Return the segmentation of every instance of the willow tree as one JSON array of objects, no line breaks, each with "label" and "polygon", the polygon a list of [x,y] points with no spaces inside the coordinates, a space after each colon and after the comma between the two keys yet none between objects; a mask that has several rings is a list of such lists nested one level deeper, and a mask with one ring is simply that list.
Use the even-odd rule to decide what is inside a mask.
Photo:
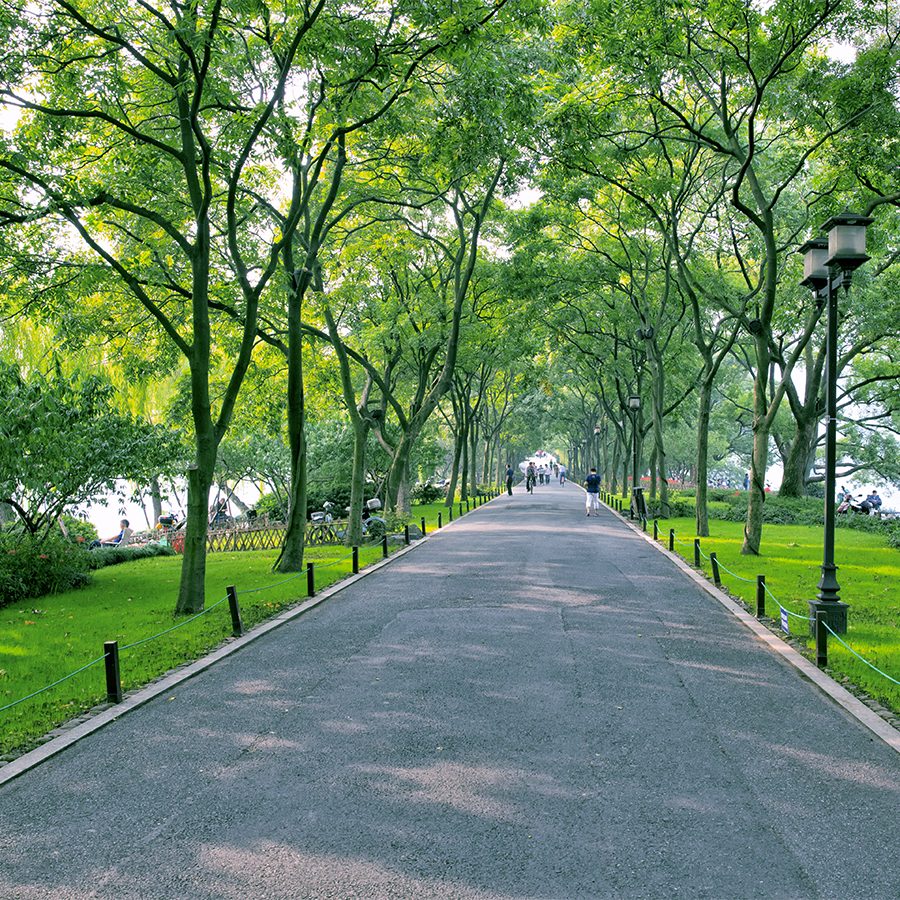
[{"label": "willow tree", "polygon": [[[14,40],[4,48],[2,102],[22,109],[22,118],[0,165],[19,185],[3,199],[2,222],[11,225],[39,218],[66,226],[61,238],[79,263],[96,265],[99,281],[126,289],[127,301],[115,292],[115,316],[122,330],[157,328],[187,361],[195,456],[188,470],[188,515],[177,613],[203,609],[208,501],[218,447],[228,428],[253,351],[261,297],[278,270],[280,251],[290,239],[297,218],[290,218],[259,264],[247,262],[245,237],[264,221],[241,206],[248,191],[276,202],[280,187],[262,173],[274,151],[266,132],[289,86],[293,64],[301,44],[311,39],[326,4],[324,0],[282,11],[260,3],[236,9],[214,1],[150,6],[139,2],[75,5],[59,2],[17,4]],[[239,326],[215,316],[214,307],[223,301],[241,305],[243,313]]]}]

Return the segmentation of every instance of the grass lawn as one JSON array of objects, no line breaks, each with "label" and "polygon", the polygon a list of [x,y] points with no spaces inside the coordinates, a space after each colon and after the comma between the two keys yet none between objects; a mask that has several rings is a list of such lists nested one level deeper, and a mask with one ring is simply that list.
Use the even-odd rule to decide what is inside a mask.
[{"label": "grass lawn", "polygon": [[[102,655],[104,641],[118,640],[120,647],[147,638],[183,620],[173,616],[181,563],[181,557],[157,557],[105,568],[94,573],[93,583],[86,588],[13,604],[0,610],[0,706],[31,693]],[[122,682],[125,690],[135,689],[180,664],[198,658],[231,635],[231,621],[227,602],[209,609],[225,595],[225,585],[234,584],[238,591],[244,625],[249,628],[306,596],[306,574],[291,578],[271,572],[277,551],[209,554],[207,572],[207,614],[164,636],[120,653]],[[0,754],[24,748],[52,728],[105,699],[105,675],[101,662],[49,691],[0,713]],[[350,573],[349,549],[333,547],[308,548],[306,558],[316,564],[316,589],[324,588]],[[381,558],[381,546],[360,548],[361,567]],[[267,588],[250,594],[248,590],[261,587]]]},{"label": "grass lawn", "polygon": [[[86,588],[13,604],[0,610],[0,707],[30,694],[103,655],[103,642],[117,640],[121,647],[142,640],[184,621],[173,616],[181,565],[181,557],[158,557],[107,567],[94,573],[93,583]],[[235,584],[246,629],[306,597],[306,575],[287,577],[270,571],[278,551],[210,553],[207,568],[207,614],[163,636],[130,649],[120,650],[121,677],[125,691],[140,687],[178,665],[199,658],[231,635],[231,621],[227,602],[211,608],[225,596],[225,586]],[[0,754],[21,751],[49,730],[105,700],[105,675],[100,662],[50,690],[0,713]],[[351,573],[350,549],[344,547],[307,547],[306,560],[315,562],[316,587],[320,590]],[[412,521],[418,524],[425,515],[428,533],[436,529],[438,513],[448,522],[446,507],[437,503],[412,506]],[[381,544],[360,548],[360,567],[382,558]]]},{"label": "grass lawn", "polygon": [[[835,552],[842,600],[850,604],[847,643],[884,672],[900,681],[900,552],[890,547],[881,535],[840,528],[836,532]],[[816,595],[822,555],[822,529],[810,526],[764,525],[761,557],[749,557],[740,555],[743,533],[743,523],[711,520],[709,524],[711,536],[701,539],[701,549],[707,556],[714,550],[720,563],[753,583],[744,583],[722,570],[721,579],[728,591],[755,607],[755,575],[764,573],[769,590],[783,606],[793,612],[808,616],[807,601]],[[829,642],[829,667],[834,673],[845,675],[885,705],[900,711],[900,688],[859,661],[832,638]],[[669,528],[675,528],[677,552],[692,564],[695,523],[693,518],[660,519],[660,541],[667,541]],[[807,637],[808,622],[790,618],[791,632],[801,638]],[[775,619],[780,615],[771,597],[767,597],[767,613]],[[711,578],[710,563],[703,559],[703,571]]]}]

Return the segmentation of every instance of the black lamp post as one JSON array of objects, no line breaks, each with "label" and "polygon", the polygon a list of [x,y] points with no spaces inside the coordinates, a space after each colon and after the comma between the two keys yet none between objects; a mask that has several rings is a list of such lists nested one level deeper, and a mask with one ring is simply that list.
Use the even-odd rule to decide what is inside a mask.
[{"label": "black lamp post", "polygon": [[866,253],[866,229],[873,219],[845,212],[828,220],[823,226],[827,239],[819,238],[808,241],[799,249],[804,255],[804,278],[801,283],[814,291],[817,302],[827,304],[826,385],[826,419],[824,536],[823,559],[817,599],[809,601],[810,631],[814,632],[817,611],[824,611],[826,624],[836,633],[846,633],[848,604],[841,601],[834,557],[836,475],[837,358],[838,296],[840,286],[849,294],[853,271],[869,259]]},{"label": "black lamp post", "polygon": [[642,490],[639,481],[638,446],[638,415],[641,405],[641,399],[639,395],[633,394],[628,397],[628,407],[631,412],[632,420],[633,454],[632,481],[632,494],[630,510],[632,519],[635,514],[642,515],[644,508]]},{"label": "black lamp post", "polygon": [[594,446],[593,451],[598,470],[599,471],[600,441],[600,437],[602,429],[599,423],[593,427],[594,441]]}]

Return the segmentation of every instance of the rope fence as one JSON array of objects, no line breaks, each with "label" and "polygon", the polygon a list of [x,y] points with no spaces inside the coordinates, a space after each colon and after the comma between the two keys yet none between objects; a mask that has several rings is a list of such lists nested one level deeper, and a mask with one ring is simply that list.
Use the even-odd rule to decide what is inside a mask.
[{"label": "rope fence", "polygon": [[205,608],[200,612],[154,635],[141,639],[125,645],[119,648],[122,651],[135,648],[159,638],[189,624],[207,614],[220,605],[228,600],[228,596]]},{"label": "rope fence", "polygon": [[51,689],[79,674],[96,664],[104,660],[108,654],[104,654],[72,672],[26,696],[12,702],[0,708],[0,712],[10,709]]},{"label": "rope fence", "polygon": [[[106,662],[107,687],[107,699],[111,702],[120,702],[122,698],[121,685],[118,668],[120,652],[137,648],[160,638],[185,626],[206,615],[226,602],[230,604],[233,629],[233,634],[237,636],[243,633],[236,588],[229,587],[227,595],[201,611],[155,634],[119,647],[117,642],[106,642],[102,655],[51,683],[29,694],[0,707],[2,713],[49,691],[101,662]],[[354,573],[358,566],[358,547],[354,547],[351,552],[336,559],[319,564],[314,561],[307,564],[307,569],[270,584],[242,590],[240,594],[249,595],[272,589],[302,577],[307,577],[307,597],[315,596],[314,571],[339,566],[352,558]],[[387,558],[387,545],[390,538],[398,538],[408,545],[410,541],[408,526],[401,532],[392,532],[379,539],[384,549],[384,557]],[[472,510],[499,495],[499,490],[495,489],[486,494],[479,494],[473,498]],[[437,528],[443,527],[439,514]],[[378,541],[371,541],[370,546],[377,546]],[[469,513],[470,509],[467,501],[465,511]],[[459,512],[464,515],[461,503]]]},{"label": "rope fence", "polygon": [[854,656],[877,673],[895,684],[900,685],[900,681],[894,678],[880,669],[856,651],[837,634],[832,629],[827,623],[823,623],[825,629],[846,649]]},{"label": "rope fence", "polygon": [[[764,618],[763,596],[768,596],[777,606],[781,615],[782,629],[790,634],[789,619],[795,619],[809,623],[816,637],[816,660],[820,668],[827,666],[827,643],[826,632],[836,639],[839,643],[855,657],[875,672],[894,684],[900,685],[900,681],[877,667],[842,639],[825,620],[823,612],[815,618],[795,612],[788,608],[778,599],[765,582],[765,576],[759,575],[756,580],[757,588],[757,618]],[[693,550],[696,566],[700,568],[699,559],[703,559],[712,563],[714,577],[716,584],[720,584],[719,575],[720,570],[727,573],[738,581],[748,584],[753,584],[755,579],[747,578],[733,571],[720,561],[715,552],[708,555],[700,548],[700,539],[696,538],[693,542],[686,542],[677,537],[674,529],[670,529],[667,536],[671,548],[676,544]],[[605,497],[607,503],[613,510],[622,514],[621,504],[618,499],[609,495]],[[654,520],[653,536],[655,540],[664,540],[658,526],[658,520]]]}]

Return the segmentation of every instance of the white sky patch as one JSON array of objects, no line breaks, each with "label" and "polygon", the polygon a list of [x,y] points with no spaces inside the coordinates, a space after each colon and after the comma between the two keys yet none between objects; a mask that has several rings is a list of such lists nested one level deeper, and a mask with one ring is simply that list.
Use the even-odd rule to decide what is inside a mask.
[{"label": "white sky patch", "polygon": [[0,105],[0,130],[11,134],[17,125],[21,115],[22,110],[18,107],[6,105]]},{"label": "white sky patch", "polygon": [[528,187],[518,191],[509,197],[503,199],[509,207],[513,209],[524,209],[535,204],[543,197],[542,193],[538,188]]},{"label": "white sky patch", "polygon": [[852,44],[844,42],[829,42],[826,46],[826,51],[829,57],[834,60],[843,63],[851,64],[855,61],[857,54],[857,48]]}]

